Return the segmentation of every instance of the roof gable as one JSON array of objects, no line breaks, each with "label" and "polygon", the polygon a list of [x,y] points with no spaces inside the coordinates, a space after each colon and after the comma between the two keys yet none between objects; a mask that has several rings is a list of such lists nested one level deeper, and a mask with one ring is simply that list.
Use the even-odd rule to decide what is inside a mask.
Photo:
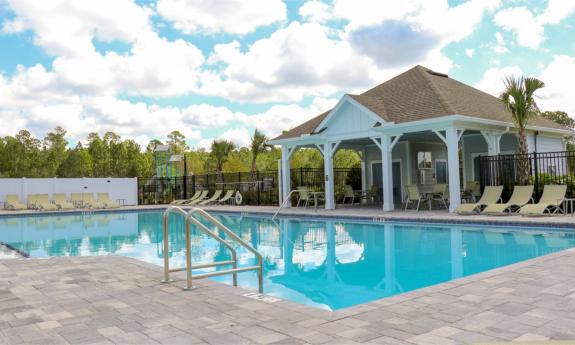
[{"label": "roof gable", "polygon": [[[498,98],[453,79],[444,74],[433,71],[421,66],[415,66],[409,70],[381,84],[374,87],[359,95],[347,95],[387,122],[400,123],[411,122],[452,115],[462,115],[484,119],[511,123],[512,119],[510,114]],[[273,140],[292,138],[307,134],[313,134],[319,124],[324,121],[330,110],[279,136]],[[547,119],[539,118],[532,124],[544,127],[564,129],[565,128]]]}]

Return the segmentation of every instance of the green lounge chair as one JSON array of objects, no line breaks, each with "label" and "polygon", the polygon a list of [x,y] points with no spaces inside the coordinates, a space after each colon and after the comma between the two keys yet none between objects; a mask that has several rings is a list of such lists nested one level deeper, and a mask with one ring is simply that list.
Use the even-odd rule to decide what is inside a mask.
[{"label": "green lounge chair", "polygon": [[221,199],[217,200],[217,204],[222,204],[228,202],[232,203],[231,202],[231,201],[235,193],[235,190],[228,190]]},{"label": "green lounge chair", "polygon": [[483,211],[484,214],[500,215],[505,214],[510,214],[515,213],[519,211],[521,207],[527,204],[533,200],[532,197],[534,187],[532,184],[527,186],[515,186],[511,198],[505,203],[498,204],[494,203],[487,206]]},{"label": "green lounge chair", "polygon": [[54,203],[59,209],[64,210],[74,209],[75,207],[76,206],[72,203],[66,201],[66,195],[64,194],[60,194],[56,193],[54,194],[53,195],[53,201]]},{"label": "green lounge chair", "polygon": [[101,193],[97,193],[98,197],[98,202],[103,205],[104,205],[104,208],[120,208],[120,204],[117,202],[111,200],[109,196],[109,193],[105,192],[99,192]]},{"label": "green lounge chair", "polygon": [[193,195],[191,198],[185,199],[178,199],[171,202],[170,204],[175,205],[179,205],[184,204],[193,200],[194,200],[199,197],[199,196],[201,192],[200,190],[197,190]]},{"label": "green lounge chair", "polygon": [[561,204],[563,203],[567,189],[567,185],[545,185],[542,196],[537,204],[529,204],[525,205],[520,209],[519,214],[524,215],[533,215],[531,216],[550,214],[554,214],[561,210]]},{"label": "green lounge chair", "polygon": [[18,195],[6,195],[5,203],[4,205],[5,209],[10,210],[23,210],[28,209],[26,205],[22,203],[20,203]]},{"label": "green lounge chair", "polygon": [[211,198],[204,200],[198,203],[198,205],[207,205],[211,203],[216,202],[220,197],[222,193],[222,190],[216,190],[212,196]]},{"label": "green lounge chair", "polygon": [[182,205],[195,205],[205,200],[209,192],[208,190],[203,190],[200,194],[198,198],[195,199],[185,203]]},{"label": "green lounge chair", "polygon": [[476,214],[481,211],[482,208],[488,205],[494,204],[500,201],[502,192],[503,190],[503,186],[486,186],[482,195],[478,202],[474,203],[461,204],[455,211],[457,213],[462,215],[467,214]]}]

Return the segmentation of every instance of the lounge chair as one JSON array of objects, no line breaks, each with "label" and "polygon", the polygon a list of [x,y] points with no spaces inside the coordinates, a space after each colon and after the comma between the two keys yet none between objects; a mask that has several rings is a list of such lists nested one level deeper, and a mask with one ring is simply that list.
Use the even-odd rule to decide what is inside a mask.
[{"label": "lounge chair", "polygon": [[184,203],[189,202],[199,197],[199,196],[201,192],[200,190],[197,190],[193,195],[191,198],[185,199],[177,199],[171,202],[170,204],[175,205],[186,204]]},{"label": "lounge chair", "polygon": [[222,190],[216,190],[213,195],[209,198],[205,200],[199,202],[198,205],[207,205],[214,202],[218,202],[217,201],[220,197],[222,193]]},{"label": "lounge chair", "polygon": [[349,202],[352,206],[355,202],[356,197],[358,197],[357,193],[353,190],[352,186],[348,185],[345,185],[344,190],[344,195],[342,200],[342,204],[345,204],[346,202],[347,201],[351,201]]},{"label": "lounge chair", "polygon": [[423,195],[419,192],[419,190],[418,186],[414,184],[409,184],[411,185],[406,185],[406,189],[407,197],[406,196],[404,211],[407,211],[408,207],[411,203],[416,203],[417,205],[416,211],[417,210],[419,210],[420,205],[421,201],[425,201],[426,200]]},{"label": "lounge chair", "polygon": [[72,203],[66,201],[66,195],[64,194],[60,194],[56,193],[54,194],[53,195],[53,201],[56,206],[60,209],[63,210],[74,209],[75,207],[76,206]]},{"label": "lounge chair", "polygon": [[18,195],[6,195],[5,203],[4,205],[5,209],[10,210],[23,210],[28,209],[26,205],[22,203],[20,203]]},{"label": "lounge chair", "polygon": [[56,210],[59,208],[55,205],[56,204],[50,203],[48,194],[39,194],[37,196],[35,204],[37,209],[45,211],[49,211]]},{"label": "lounge chair", "polygon": [[83,199],[82,193],[71,193],[70,200],[71,203],[73,204],[78,208],[83,208],[86,206]]},{"label": "lounge chair", "polygon": [[208,190],[203,190],[197,198],[184,203],[181,205],[195,205],[202,201],[206,200],[207,196],[209,192]]},{"label": "lounge chair", "polygon": [[110,200],[109,193],[105,192],[100,192],[102,193],[97,193],[98,197],[98,202],[104,205],[104,208],[120,208],[120,204],[118,202]]},{"label": "lounge chair", "polygon": [[222,204],[228,202],[232,203],[231,202],[236,191],[234,190],[228,190],[221,199],[217,200],[217,204]]},{"label": "lounge chair", "polygon": [[567,189],[567,185],[545,185],[542,196],[537,204],[529,204],[525,205],[520,209],[519,214],[524,215],[537,215],[552,214],[556,213],[561,210],[561,204],[563,203]]},{"label": "lounge chair", "polygon": [[481,211],[483,207],[496,203],[501,200],[501,195],[503,190],[503,186],[486,186],[482,195],[478,202],[474,203],[461,204],[456,210],[456,213],[461,214],[475,214]]},{"label": "lounge chair", "polygon": [[30,209],[34,209],[34,210],[38,209],[37,203],[38,199],[38,194],[29,194],[27,198],[27,208]]},{"label": "lounge chair", "polygon": [[498,204],[494,203],[487,206],[483,211],[484,214],[500,215],[503,214],[510,214],[518,212],[520,208],[528,203],[533,200],[532,196],[534,187],[532,184],[527,186],[515,186],[511,198],[505,203]]},{"label": "lounge chair", "polygon": [[103,203],[95,200],[94,197],[93,193],[83,193],[83,204],[88,207],[91,208],[106,208],[106,205]]}]

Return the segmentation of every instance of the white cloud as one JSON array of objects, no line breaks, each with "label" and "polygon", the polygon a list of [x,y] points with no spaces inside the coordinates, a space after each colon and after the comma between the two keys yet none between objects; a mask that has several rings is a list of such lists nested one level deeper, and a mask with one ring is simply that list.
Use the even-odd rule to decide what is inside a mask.
[{"label": "white cloud", "polygon": [[471,56],[472,58],[475,52],[475,49],[471,48],[467,49],[466,48],[465,52],[467,56],[471,58]]},{"label": "white cloud", "polygon": [[515,77],[523,75],[523,72],[521,68],[517,66],[507,66],[509,67],[497,68],[490,68],[485,71],[483,76],[481,80],[477,82],[474,86],[479,89],[483,91],[491,94],[497,97],[503,91],[504,87],[504,81],[506,77],[511,76],[515,76]]},{"label": "white cloud", "polygon": [[234,127],[225,131],[220,137],[220,138],[228,140],[233,142],[236,146],[241,147],[245,147],[249,146],[251,139],[251,133],[247,128],[243,127]]},{"label": "white cloud", "polygon": [[545,40],[544,31],[546,25],[553,24],[557,24],[575,12],[575,1],[567,0],[549,0],[547,7],[544,12],[539,15],[534,15],[532,11],[526,7],[513,7],[502,10],[497,13],[494,18],[494,22],[500,27],[507,31],[515,33],[517,38],[517,42],[519,45],[535,49]]},{"label": "white cloud", "polygon": [[175,28],[189,34],[200,32],[214,33],[223,32],[235,34],[245,34],[253,31],[261,26],[266,26],[285,19],[287,10],[285,4],[280,0],[252,0],[248,1],[234,0],[158,0],[157,7],[159,14],[173,23]]},{"label": "white cloud", "polygon": [[573,97],[572,79],[565,76],[575,76],[575,57],[563,55],[556,55],[553,60],[546,68],[542,70],[538,78],[545,82],[546,87],[541,90],[540,94],[541,98],[537,101],[539,106],[544,110],[556,111],[557,110],[566,111],[571,117],[575,117],[575,97]]},{"label": "white cloud", "polygon": [[331,7],[327,4],[319,0],[311,0],[304,3],[299,9],[298,13],[302,17],[307,21],[317,22],[322,23],[332,18]]},{"label": "white cloud", "polygon": [[502,54],[508,52],[508,50],[506,46],[505,41],[502,34],[500,32],[496,32],[495,35],[496,41],[496,45],[492,48],[495,53]]}]

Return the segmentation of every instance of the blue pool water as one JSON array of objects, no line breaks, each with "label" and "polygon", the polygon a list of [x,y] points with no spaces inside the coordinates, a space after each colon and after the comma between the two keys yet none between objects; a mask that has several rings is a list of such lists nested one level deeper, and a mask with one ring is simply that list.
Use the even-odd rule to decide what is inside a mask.
[{"label": "blue pool water", "polygon": [[[476,226],[384,223],[353,221],[278,218],[274,223],[270,218],[262,217],[218,214],[219,219],[264,255],[264,289],[266,294],[326,309],[335,310],[443,282],[569,248],[575,246],[575,232],[563,231]],[[0,217],[0,240],[28,253],[32,257],[98,255],[114,254],[127,256],[159,265],[163,264],[162,212],[143,212],[109,213],[86,215]],[[192,255],[195,263],[229,259],[229,255],[223,247],[213,240],[194,232]],[[172,215],[171,224],[170,252],[172,267],[182,267],[184,263],[184,238],[183,221],[178,215]],[[246,287],[257,288],[255,271],[239,274],[239,284]],[[255,264],[252,254],[238,248],[239,266]],[[218,277],[221,282],[230,283],[231,277]]]}]

